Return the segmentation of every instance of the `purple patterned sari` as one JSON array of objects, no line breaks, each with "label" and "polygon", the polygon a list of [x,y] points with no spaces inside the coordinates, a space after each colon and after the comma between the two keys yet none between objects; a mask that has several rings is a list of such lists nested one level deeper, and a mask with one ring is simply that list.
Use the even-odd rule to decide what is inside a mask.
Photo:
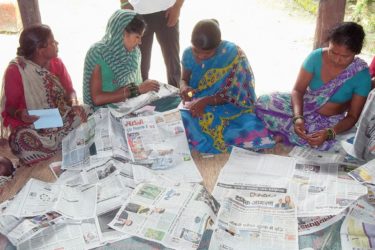
[{"label": "purple patterned sari", "polygon": [[[329,100],[332,95],[349,79],[361,71],[368,67],[366,62],[359,58],[355,58],[349,66],[334,79],[333,79],[316,90],[312,90],[308,87],[304,95],[303,100],[304,105],[303,109],[303,113],[305,120],[305,128],[308,133],[310,133],[334,126],[345,117],[344,113],[328,117],[320,114],[318,112]],[[308,146],[308,143],[297,135],[294,130],[292,119],[293,119],[293,111],[291,103],[291,93],[281,93],[277,92],[269,95],[260,96],[256,103],[256,113],[259,118],[263,120],[266,125],[266,127],[276,135],[282,135],[284,138],[284,142],[295,145],[304,146]],[[322,150],[327,150],[331,148],[336,141],[331,139],[330,141],[326,141],[317,149]]]}]

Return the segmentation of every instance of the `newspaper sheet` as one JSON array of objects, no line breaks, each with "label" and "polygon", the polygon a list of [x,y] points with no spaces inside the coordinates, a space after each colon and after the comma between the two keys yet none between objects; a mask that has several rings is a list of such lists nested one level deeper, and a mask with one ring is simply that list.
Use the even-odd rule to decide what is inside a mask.
[{"label": "newspaper sheet", "polygon": [[121,240],[122,239],[128,238],[131,237],[127,234],[123,232],[118,231],[114,229],[109,226],[110,222],[113,220],[120,209],[120,207],[115,208],[111,210],[97,216],[97,226],[99,234],[100,242],[103,243],[109,243]]},{"label": "newspaper sheet", "polygon": [[7,208],[10,201],[8,200],[7,200],[0,204],[0,234],[5,235],[6,235],[11,231],[19,224],[22,222],[22,219],[20,219],[14,216],[10,215],[5,215],[5,212]]},{"label": "newspaper sheet", "polygon": [[92,163],[97,161],[97,158],[108,157],[120,157],[128,160],[129,154],[127,145],[123,136],[124,132],[122,125],[118,118],[114,117],[108,108],[101,108],[95,112],[92,116],[90,116],[87,122],[81,125],[66,136],[62,142],[62,169],[83,169]]},{"label": "newspaper sheet", "polygon": [[364,199],[360,199],[351,207],[342,225],[340,233],[341,235],[341,239],[342,249],[374,249],[375,245],[375,208],[371,205]]},{"label": "newspaper sheet", "polygon": [[213,191],[213,195],[218,201],[222,201],[233,189],[247,197],[251,196],[255,191],[259,191],[271,193],[280,193],[285,194],[288,190],[295,166],[296,162],[294,158],[273,155],[257,154],[240,148],[234,147],[228,160],[224,167],[221,171]]},{"label": "newspaper sheet", "polygon": [[368,94],[367,100],[360,117],[359,122],[358,129],[357,129],[353,145],[354,150],[357,157],[363,159],[370,160],[375,158],[375,121],[374,117],[375,107],[375,100],[374,102],[375,94],[375,90],[373,90]]},{"label": "newspaper sheet", "polygon": [[119,231],[160,243],[168,247],[180,249],[196,249],[201,239],[203,231],[214,223],[219,207],[219,205],[203,186],[196,184],[190,184],[186,183],[175,186],[167,187],[151,183],[143,183],[138,185],[128,200],[121,208],[114,219],[109,225],[113,228]]},{"label": "newspaper sheet", "polygon": [[84,240],[82,232],[80,225],[72,225],[56,225],[51,227],[50,230],[45,230],[40,233],[29,240],[24,242],[17,247],[18,250],[55,250],[60,249],[69,250],[86,249]]},{"label": "newspaper sheet", "polygon": [[16,246],[25,241],[31,238],[35,235],[39,233],[53,225],[63,223],[64,219],[59,213],[52,211],[42,215],[24,219],[15,227],[11,231],[7,233],[7,237],[12,244]]},{"label": "newspaper sheet", "polygon": [[371,184],[375,185],[375,158],[367,163],[349,172],[349,176],[350,176],[357,181],[361,183],[364,183]]},{"label": "newspaper sheet", "polygon": [[301,161],[318,163],[325,164],[331,163],[342,164],[348,165],[359,166],[365,163],[364,161],[359,159],[355,158],[349,154],[343,149],[340,150],[342,151],[334,152],[321,151],[311,148],[306,148],[295,146],[289,154],[289,156],[293,157]]},{"label": "newspaper sheet", "polygon": [[297,163],[293,177],[290,191],[295,195],[298,205],[298,217],[304,217],[325,216],[338,214],[346,208],[361,196],[367,194],[367,188],[350,179],[346,173],[348,166],[336,164],[308,163]]},{"label": "newspaper sheet", "polygon": [[298,218],[299,232],[299,249],[312,249],[341,250],[340,229],[344,219],[344,212],[336,216],[322,216],[306,218],[308,217],[301,218],[303,217]]},{"label": "newspaper sheet", "polygon": [[170,96],[178,95],[179,91],[179,89],[171,85],[163,83],[159,83],[160,87],[159,91],[157,92],[152,91],[138,96],[137,97],[128,99],[123,102],[116,103],[115,106],[116,106],[114,114],[118,117],[120,117],[139,109],[152,102],[159,99]]},{"label": "newspaper sheet", "polygon": [[11,215],[18,218],[25,217],[32,217],[38,215],[42,215],[52,210],[60,213],[69,218],[81,219],[93,217],[95,215],[96,203],[97,189],[96,185],[71,187],[52,183],[48,183],[31,178],[16,196],[14,199],[9,202],[3,214],[4,215]]},{"label": "newspaper sheet", "polygon": [[217,220],[214,225],[214,229],[209,248],[211,250],[218,249],[252,249],[256,250],[267,249],[279,249],[298,249],[298,237],[296,212],[293,200],[289,194],[270,197],[265,193],[259,192],[259,196],[253,197],[245,197],[240,194],[235,193],[225,198],[220,209]]},{"label": "newspaper sheet", "polygon": [[144,116],[132,118],[125,118],[122,120],[125,131],[125,135],[131,154],[132,162],[143,165],[155,170],[158,169],[166,169],[178,166],[182,169],[192,167],[192,166],[196,167],[194,162],[191,156],[179,109],[175,109],[170,111],[159,113],[149,116]]}]

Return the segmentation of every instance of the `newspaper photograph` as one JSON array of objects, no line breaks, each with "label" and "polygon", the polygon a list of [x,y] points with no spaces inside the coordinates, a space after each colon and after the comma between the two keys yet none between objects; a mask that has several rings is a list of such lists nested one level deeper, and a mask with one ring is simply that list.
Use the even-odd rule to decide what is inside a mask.
[{"label": "newspaper photograph", "polygon": [[259,195],[254,197],[245,197],[240,194],[233,193],[228,197],[225,198],[220,209],[214,228],[209,247],[210,250],[219,249],[252,249],[256,250],[267,249],[288,249],[298,249],[298,236],[296,210],[294,200],[290,194],[280,194],[270,197],[266,194],[262,195],[259,191]]},{"label": "newspaper photograph", "polygon": [[201,184],[189,184],[185,183],[170,187],[162,186],[152,183],[143,183],[138,185],[126,203],[122,206],[109,226],[119,231],[135,236],[160,243],[167,247],[182,249],[197,249],[203,233],[208,227],[212,226],[219,208],[219,204],[215,200]]},{"label": "newspaper photograph", "polygon": [[118,208],[111,208],[113,209],[102,214],[98,214],[97,218],[98,230],[100,241],[103,244],[115,242],[130,237],[129,235],[123,232],[118,231],[109,226],[110,222],[116,217],[116,215],[120,209],[120,207],[116,207]]}]

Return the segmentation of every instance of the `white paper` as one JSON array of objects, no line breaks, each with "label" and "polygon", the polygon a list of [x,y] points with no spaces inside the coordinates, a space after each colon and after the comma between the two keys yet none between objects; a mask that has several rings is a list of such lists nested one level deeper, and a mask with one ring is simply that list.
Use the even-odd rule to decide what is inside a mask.
[{"label": "white paper", "polygon": [[28,110],[29,115],[34,115],[39,116],[39,119],[34,122],[35,129],[52,128],[62,127],[63,123],[62,118],[58,109],[54,108],[55,109],[50,109],[32,110]]}]

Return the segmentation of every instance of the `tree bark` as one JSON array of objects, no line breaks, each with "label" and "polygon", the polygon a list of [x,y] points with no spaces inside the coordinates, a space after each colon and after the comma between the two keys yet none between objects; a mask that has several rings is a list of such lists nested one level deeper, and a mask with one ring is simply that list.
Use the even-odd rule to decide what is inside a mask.
[{"label": "tree bark", "polygon": [[327,44],[327,36],[330,29],[336,25],[344,20],[345,12],[346,0],[320,0],[319,3],[318,14],[316,24],[315,34],[314,41],[314,49],[326,46]]},{"label": "tree bark", "polygon": [[39,7],[38,0],[17,0],[18,2],[20,12],[23,25],[24,29],[35,24],[41,24],[41,19]]}]

